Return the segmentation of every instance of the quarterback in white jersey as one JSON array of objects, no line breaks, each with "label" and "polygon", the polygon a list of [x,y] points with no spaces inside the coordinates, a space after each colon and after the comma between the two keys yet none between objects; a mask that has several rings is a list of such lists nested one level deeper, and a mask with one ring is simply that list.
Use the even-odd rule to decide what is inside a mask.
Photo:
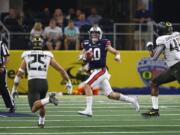
[{"label": "quarterback in white jersey", "polygon": [[15,93],[16,93],[17,87],[20,81],[20,79],[26,69],[27,69],[28,75],[28,99],[30,107],[32,112],[35,112],[39,110],[39,118],[38,125],[41,129],[42,128],[44,127],[45,117],[45,105],[49,103],[53,103],[54,105],[58,105],[58,101],[55,96],[55,93],[50,94],[49,97],[45,98],[48,90],[47,74],[49,66],[50,65],[60,73],[63,78],[66,82],[66,86],[69,94],[71,94],[72,90],[72,85],[68,75],[61,65],[58,64],[54,58],[53,54],[51,52],[42,50],[42,44],[43,40],[40,36],[36,36],[32,38],[33,50],[23,52],[21,65],[15,77],[14,82],[12,93],[12,98]]},{"label": "quarterback in white jersey", "polygon": [[156,116],[160,116],[159,112],[158,101],[158,97],[159,91],[158,86],[165,83],[171,82],[177,80],[180,84],[180,33],[178,32],[173,32],[173,28],[171,23],[169,22],[160,22],[157,26],[157,33],[159,36],[156,40],[156,46],[154,50],[153,48],[155,47],[151,47],[149,46],[153,46],[153,44],[148,43],[147,46],[151,48],[152,48],[151,53],[152,51],[152,60],[155,61],[159,58],[160,54],[162,54],[164,55],[164,59],[166,62],[169,68],[167,71],[162,73],[156,77],[152,79],[151,88],[152,107],[153,108],[149,111],[141,114],[146,117]]}]

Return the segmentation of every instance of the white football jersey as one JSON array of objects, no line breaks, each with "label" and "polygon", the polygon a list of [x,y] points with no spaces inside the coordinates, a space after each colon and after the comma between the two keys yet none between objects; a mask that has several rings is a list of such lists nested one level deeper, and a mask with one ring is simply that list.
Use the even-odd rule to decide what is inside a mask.
[{"label": "white football jersey", "polygon": [[47,74],[49,65],[52,58],[54,57],[52,53],[48,51],[36,50],[33,50],[29,51],[24,51],[21,57],[25,60],[26,64],[26,66],[28,74],[28,80],[33,79],[45,79],[47,78]]},{"label": "white football jersey", "polygon": [[156,39],[156,45],[165,45],[164,56],[165,59],[167,64],[169,67],[174,65],[175,64],[180,61],[180,33],[178,32],[174,32],[170,35],[165,35],[161,36]]}]

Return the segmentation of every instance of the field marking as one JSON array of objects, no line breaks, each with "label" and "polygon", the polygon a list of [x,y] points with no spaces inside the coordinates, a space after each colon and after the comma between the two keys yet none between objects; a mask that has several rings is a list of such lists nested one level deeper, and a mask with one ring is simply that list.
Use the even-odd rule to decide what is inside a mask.
[{"label": "field marking", "polygon": [[[151,125],[141,125],[143,124],[139,125],[126,125],[122,124],[124,125],[92,125],[94,126],[90,125],[86,125],[88,126],[83,125],[79,126],[46,126],[45,128],[49,129],[58,128],[108,128],[108,127],[112,128],[116,127],[115,128],[123,127],[121,128],[132,127],[180,127],[180,125],[159,125],[155,124]],[[0,129],[11,129],[9,128],[14,129],[14,128],[16,129],[20,129],[31,128],[29,129],[40,128],[37,126],[18,126],[20,127],[16,126],[18,127],[4,126],[6,127],[1,126]]]},{"label": "field marking", "polygon": [[79,134],[77,135],[82,134],[87,134],[85,135],[90,134],[136,134],[134,133],[141,134],[149,134],[147,133],[152,134],[164,134],[162,133],[166,134],[164,133],[168,134],[166,133],[170,134],[175,133],[180,133],[180,131],[178,130],[176,131],[125,131],[109,132],[87,132],[89,131],[85,132],[46,132],[42,133],[44,132],[38,133],[36,132],[32,133],[26,132],[22,133],[16,132],[18,133],[0,133],[0,134],[13,135],[17,135],[15,134],[20,135],[25,135],[23,134],[30,135],[34,134],[37,135],[48,135],[46,134],[50,135],[48,134],[53,135],[57,135],[55,134],[60,135],[58,134],[66,135],[70,135]]},{"label": "field marking", "polygon": [[2,115],[0,115],[0,117],[6,117],[8,116]]},{"label": "field marking", "polygon": [[[96,105],[124,105],[129,104],[131,103],[121,102],[115,101],[111,102],[107,101],[100,102],[94,101],[93,103]],[[69,101],[59,101],[60,105],[78,105],[76,104],[80,105],[84,105],[85,103],[85,101],[81,101],[83,102],[79,101],[80,102],[76,101],[71,101],[73,102]],[[177,105],[180,103],[174,102],[175,103],[170,102],[172,103],[166,102],[161,102],[158,104],[165,105],[163,104],[168,105],[172,105],[177,104]],[[27,103],[17,103],[19,102],[15,103],[18,104],[20,106],[29,106],[29,104]],[[152,103],[150,102],[148,103],[139,103],[142,105],[148,105]],[[4,104],[0,103],[0,106],[4,106]]]},{"label": "field marking", "polygon": [[[96,114],[92,116],[94,117],[98,116],[99,117],[111,117],[124,116],[138,116],[138,113],[134,114],[129,114],[125,113],[127,114],[118,114],[108,115],[104,114],[106,115],[101,115],[97,114],[96,116]],[[60,116],[65,117],[63,116],[69,117],[67,116],[75,117],[80,116],[82,115],[76,114],[70,115],[72,114],[69,115],[57,114],[58,115],[54,114],[56,115],[50,114],[45,115],[48,116],[55,117],[59,116],[62,117]],[[161,114],[162,117],[162,115],[165,116],[179,116],[180,114],[171,114],[167,113],[169,114]]]},{"label": "field marking", "polygon": [[[48,118],[47,122],[113,122],[111,121],[116,122],[134,122],[135,121],[139,122],[143,122],[148,119],[134,119],[120,120],[113,120],[115,119],[111,120],[101,120],[103,119],[98,120],[94,120],[90,118],[88,119],[84,120],[86,119],[80,120],[49,120]],[[35,122],[38,120],[23,120],[25,119],[19,120],[21,119],[15,120],[1,119],[0,118],[0,122]],[[180,119],[169,119],[172,121],[180,121]],[[85,121],[87,120],[92,120],[90,121]]]},{"label": "field marking", "polygon": [[[50,113],[57,113],[55,112],[62,113],[77,113],[77,110],[71,111],[56,110],[56,111],[46,109],[48,110],[45,112]],[[105,112],[109,113],[113,113],[111,112],[117,113],[117,111],[121,113],[122,115],[123,113],[121,112],[125,112],[128,110],[122,110],[118,109],[120,110],[108,110]],[[180,110],[180,109],[171,109],[169,110],[160,110],[163,112],[178,112],[179,114]],[[15,111],[18,113],[31,113],[31,111],[24,111],[20,110],[22,111]],[[104,114],[104,110],[95,110],[95,112],[103,112]],[[134,112],[129,112],[131,113],[124,113],[127,114],[131,114]],[[144,109],[143,111],[145,111]]]},{"label": "field marking", "polygon": [[[111,115],[105,114],[106,115],[97,114],[93,115],[92,119],[94,117],[118,117],[116,116],[120,117],[119,116],[125,117],[123,116],[139,116],[141,115],[137,113],[131,114],[126,114],[128,113],[124,114],[126,113],[122,114],[123,113],[119,114],[115,114]],[[46,117],[84,117],[86,116],[82,116],[76,113],[74,114],[65,114],[67,115],[61,114],[47,114]],[[180,116],[180,114],[172,114],[166,113],[168,114],[161,114],[161,116]]]},{"label": "field marking", "polygon": [[[60,105],[56,107],[52,106],[45,107],[48,109],[76,109],[81,108],[79,109],[84,108],[85,108],[85,104],[83,105],[81,106],[83,107],[79,106],[74,107],[76,106],[62,106]],[[124,109],[128,109],[133,107],[132,106],[128,104],[127,106],[111,106],[107,107],[109,106],[106,106],[102,107],[104,106],[101,107],[93,106],[93,108],[102,109],[118,109],[116,108],[122,109],[120,108]],[[166,106],[160,107],[162,106],[158,107],[161,109],[162,107],[162,109],[167,108],[179,108],[180,106]],[[17,110],[20,109],[18,110],[25,109],[29,109],[29,106],[25,107],[18,107],[17,105]],[[150,108],[152,106],[150,105],[148,106],[139,106],[144,109],[146,108]],[[5,109],[5,107],[0,107],[1,110]]]},{"label": "field marking", "polygon": [[[115,119],[111,120],[101,120],[103,119],[98,120],[94,120],[90,118],[88,118],[85,120],[86,119],[80,120],[59,120],[55,119],[57,120],[51,120],[53,119],[49,120],[48,118],[47,122],[113,122],[111,121],[116,122],[132,122],[136,121],[139,122],[143,122],[147,120],[147,121],[150,120],[155,120],[157,119],[158,121],[158,118],[150,119],[134,119],[120,120],[113,120]],[[35,122],[38,120],[22,120],[24,119],[20,120],[21,119],[15,120],[1,119],[0,122]],[[167,119],[173,121],[180,121],[180,119]],[[87,120],[92,120],[90,121],[85,121]],[[167,121],[167,120],[163,120],[163,121]]]}]

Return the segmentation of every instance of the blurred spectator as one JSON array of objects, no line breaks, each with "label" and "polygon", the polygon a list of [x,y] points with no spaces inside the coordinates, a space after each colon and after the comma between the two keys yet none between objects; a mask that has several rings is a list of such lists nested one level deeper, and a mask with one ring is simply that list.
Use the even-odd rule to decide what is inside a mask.
[{"label": "blurred spectator", "polygon": [[74,8],[70,8],[68,12],[68,15],[66,17],[67,20],[74,20],[75,18],[76,17]]},{"label": "blurred spectator", "polygon": [[47,40],[46,44],[48,49],[51,50],[55,50],[53,49],[58,50],[59,50],[61,46],[62,33],[62,29],[60,27],[56,26],[56,20],[52,19],[51,19],[49,23],[49,26],[45,27],[44,34],[46,40]]},{"label": "blurred spectator", "polygon": [[45,7],[41,13],[38,15],[40,16],[38,16],[44,26],[47,26],[51,18],[51,15],[48,7]]},{"label": "blurred spectator", "polygon": [[5,22],[9,19],[17,19],[17,11],[15,9],[11,9],[10,8],[9,13],[4,19],[4,23]]},{"label": "blurred spectator", "polygon": [[83,11],[79,16],[78,20],[74,21],[75,26],[79,28],[79,30],[81,26],[86,25],[91,25],[91,24],[86,18],[85,12],[84,14]]},{"label": "blurred spectator", "polygon": [[74,21],[77,21],[78,20],[80,15],[81,15],[82,11],[79,9],[77,9],[75,15]]},{"label": "blurred spectator", "polygon": [[65,50],[76,49],[76,50],[80,49],[79,46],[80,48],[79,41],[79,30],[78,28],[74,26],[74,22],[71,20],[69,20],[67,28],[66,26],[64,32],[65,37],[64,42],[64,48]]},{"label": "blurred spectator", "polygon": [[22,26],[23,26],[25,16],[23,11],[22,10],[20,11],[19,12],[17,16],[18,24]]},{"label": "blurred spectator", "polygon": [[30,32],[35,22],[34,16],[32,14],[30,10],[25,10],[24,13],[23,24],[23,28],[26,32]]},{"label": "blurred spectator", "polygon": [[[139,25],[135,27],[134,39],[135,43],[134,45],[135,50],[143,50],[145,47],[145,42],[149,41],[148,29],[147,25],[149,21],[150,23],[151,19],[151,16],[149,10],[147,10],[144,3],[142,2],[144,1],[139,1],[138,4],[137,9],[135,13],[135,15],[134,22],[138,24],[139,24]],[[138,26],[140,25],[141,27]],[[141,36],[141,41],[140,39]]]},{"label": "blurred spectator", "polygon": [[35,22],[35,23],[30,33],[30,35],[31,37],[39,35],[37,36],[43,36],[43,32],[42,23],[40,22]]},{"label": "blurred spectator", "polygon": [[22,27],[19,23],[17,11],[16,9],[11,9],[10,8],[9,13],[4,19],[4,22],[7,28],[11,31],[15,32],[22,31]]},{"label": "blurred spectator", "polygon": [[97,12],[96,8],[91,8],[91,12],[90,17],[89,15],[87,19],[90,21],[91,25],[98,24],[99,24],[99,21],[103,18],[101,16],[97,14]]},{"label": "blurred spectator", "polygon": [[66,26],[66,19],[64,17],[62,10],[60,8],[56,8],[58,9],[55,9],[53,16],[53,19],[57,20],[56,21],[56,25],[62,28],[65,26]]}]

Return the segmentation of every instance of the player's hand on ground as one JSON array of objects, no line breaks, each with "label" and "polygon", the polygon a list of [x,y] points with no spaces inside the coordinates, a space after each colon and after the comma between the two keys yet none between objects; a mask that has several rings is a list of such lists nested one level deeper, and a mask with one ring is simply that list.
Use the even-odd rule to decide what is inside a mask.
[{"label": "player's hand on ground", "polygon": [[66,84],[67,93],[70,94],[72,94],[73,87],[71,81],[68,81]]}]

